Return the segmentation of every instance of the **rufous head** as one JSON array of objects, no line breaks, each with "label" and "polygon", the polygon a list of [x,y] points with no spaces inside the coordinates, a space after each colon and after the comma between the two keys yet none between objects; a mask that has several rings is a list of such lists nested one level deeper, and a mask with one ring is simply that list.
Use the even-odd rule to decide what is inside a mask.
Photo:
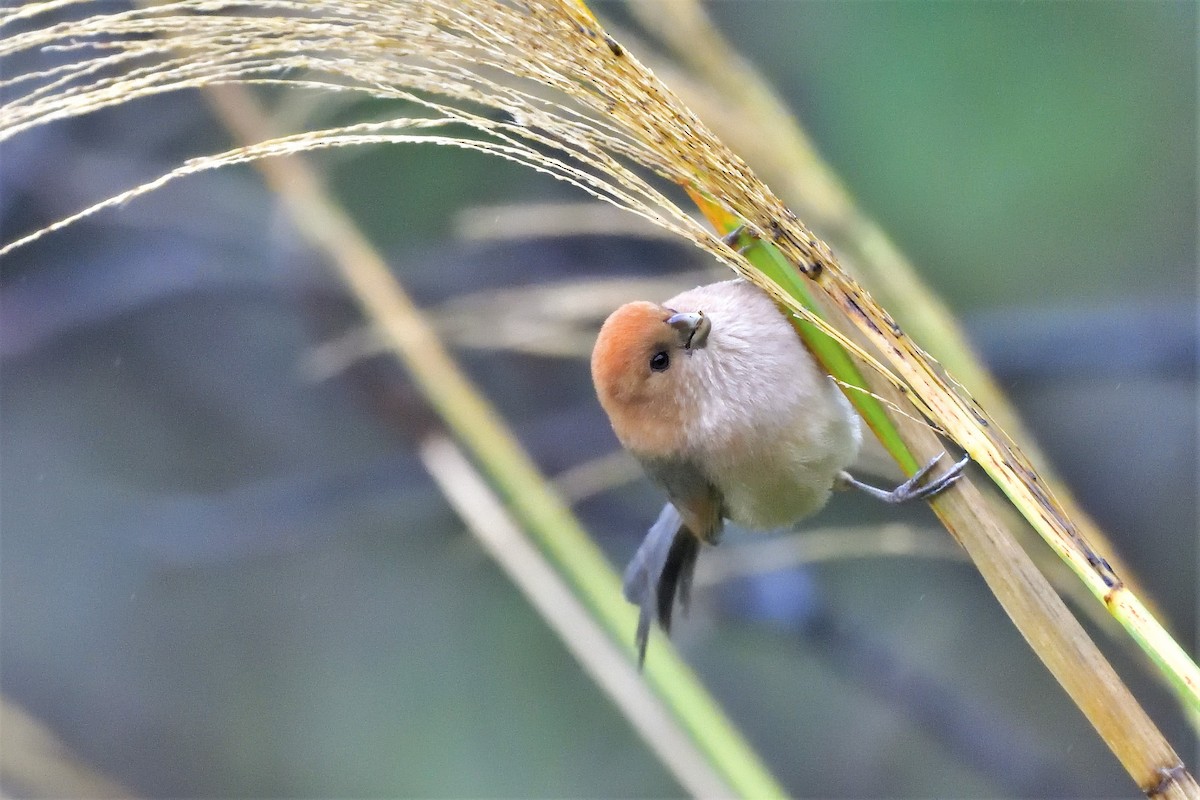
[{"label": "rufous head", "polygon": [[624,446],[639,455],[655,457],[675,454],[684,447],[688,417],[695,414],[696,398],[689,361],[707,342],[712,322],[702,311],[682,312],[650,302],[639,301],[626,304],[612,313],[601,328],[591,361],[593,379],[599,400],[611,420],[614,430]]}]

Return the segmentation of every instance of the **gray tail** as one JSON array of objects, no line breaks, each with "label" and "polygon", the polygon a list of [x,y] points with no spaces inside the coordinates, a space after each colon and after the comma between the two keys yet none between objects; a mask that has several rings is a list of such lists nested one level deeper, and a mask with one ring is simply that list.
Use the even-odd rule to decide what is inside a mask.
[{"label": "gray tail", "polygon": [[664,631],[669,633],[676,596],[685,610],[689,601],[691,584],[700,549],[700,541],[683,523],[679,513],[672,504],[667,503],[650,530],[624,573],[624,592],[626,599],[640,608],[636,639],[640,669],[644,662],[652,615],[656,615]]}]

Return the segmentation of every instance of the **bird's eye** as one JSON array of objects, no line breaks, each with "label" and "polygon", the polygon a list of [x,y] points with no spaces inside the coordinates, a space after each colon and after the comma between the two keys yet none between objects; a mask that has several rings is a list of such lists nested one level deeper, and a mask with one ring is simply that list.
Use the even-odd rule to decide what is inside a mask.
[{"label": "bird's eye", "polygon": [[670,364],[670,359],[669,354],[665,351],[657,351],[651,358],[649,363],[652,371],[657,372],[661,372],[667,370]]}]

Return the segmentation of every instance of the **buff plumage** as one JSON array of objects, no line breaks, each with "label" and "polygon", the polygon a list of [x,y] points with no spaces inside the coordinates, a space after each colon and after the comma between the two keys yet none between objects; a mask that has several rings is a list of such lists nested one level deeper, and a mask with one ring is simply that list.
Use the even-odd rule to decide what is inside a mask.
[{"label": "buff plumage", "polygon": [[668,494],[669,501],[625,572],[625,595],[642,609],[636,640],[643,659],[652,616],[668,630],[677,595],[684,603],[702,543],[715,544],[726,519],[749,529],[772,529],[793,523],[823,508],[836,486],[856,486],[890,502],[927,497],[953,482],[962,466],[926,486],[916,487],[932,465],[895,491],[887,492],[860,483],[846,473],[863,446],[860,419],[830,377],[816,363],[789,322],[765,293],[743,280],[733,280],[691,289],[661,304],[639,301],[617,308],[601,328],[592,357],[592,374],[598,397],[621,443]]}]

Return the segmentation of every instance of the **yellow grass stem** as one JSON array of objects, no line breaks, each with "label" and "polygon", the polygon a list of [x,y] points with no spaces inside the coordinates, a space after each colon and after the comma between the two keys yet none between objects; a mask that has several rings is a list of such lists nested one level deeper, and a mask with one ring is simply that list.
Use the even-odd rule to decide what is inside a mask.
[{"label": "yellow grass stem", "polygon": [[954,316],[887,234],[855,205],[853,198],[818,152],[803,127],[754,66],[739,55],[717,29],[698,0],[660,0],[654,3],[630,3],[630,12],[670,48],[671,54],[689,70],[672,87],[789,202],[811,227],[832,243],[850,273],[858,276],[884,306],[893,309],[896,317],[916,341],[926,342],[932,355],[989,413],[994,420],[1020,446],[1083,537],[1157,616],[1154,604],[1102,530],[1078,503],[1038,448],[1018,414],[973,349]]}]

